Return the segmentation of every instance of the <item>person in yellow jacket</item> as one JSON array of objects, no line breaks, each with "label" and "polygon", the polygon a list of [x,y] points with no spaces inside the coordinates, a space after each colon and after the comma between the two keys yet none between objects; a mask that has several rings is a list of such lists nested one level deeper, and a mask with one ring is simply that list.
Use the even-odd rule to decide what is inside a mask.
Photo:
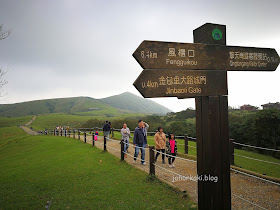
[{"label": "person in yellow jacket", "polygon": [[155,144],[155,148],[157,152],[156,151],[155,162],[156,162],[158,157],[160,154],[161,151],[162,153],[162,163],[165,164],[165,156],[164,152],[165,154],[166,140],[166,136],[164,132],[163,134],[163,128],[161,127],[159,127],[157,132],[154,137]]}]

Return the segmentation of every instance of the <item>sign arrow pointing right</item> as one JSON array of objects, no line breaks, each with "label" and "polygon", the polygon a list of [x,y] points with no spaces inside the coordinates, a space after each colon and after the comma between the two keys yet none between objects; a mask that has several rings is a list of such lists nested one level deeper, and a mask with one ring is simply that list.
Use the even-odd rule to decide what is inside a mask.
[{"label": "sign arrow pointing right", "polygon": [[244,47],[232,46],[191,43],[161,42],[157,41],[143,41],[133,54],[133,56],[142,67],[144,69],[159,69],[202,70],[212,70],[235,71],[275,71],[279,64],[280,59],[275,49],[265,48]]}]

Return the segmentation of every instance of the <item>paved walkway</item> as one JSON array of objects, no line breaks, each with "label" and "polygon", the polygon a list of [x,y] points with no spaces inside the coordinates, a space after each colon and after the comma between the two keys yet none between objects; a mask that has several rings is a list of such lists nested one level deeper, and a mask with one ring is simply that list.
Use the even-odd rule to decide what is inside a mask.
[{"label": "paved walkway", "polygon": [[26,126],[28,126],[33,122],[36,120],[36,116],[34,116],[31,120],[24,125],[20,125],[19,127],[25,131],[27,133],[31,135],[37,135],[38,133],[32,130],[28,127]]},{"label": "paved walkway", "polygon": [[[231,172],[232,205],[232,209],[280,209],[280,186],[262,181],[255,178],[246,176],[235,172]],[[187,177],[196,177],[196,163],[184,158],[182,159],[176,158],[175,163],[175,168],[169,168],[169,164],[161,164],[161,155],[160,155],[156,164],[156,176],[160,179],[175,187],[180,189],[182,191],[187,191],[188,194],[194,202],[198,202],[197,193],[197,182],[195,181],[180,179],[180,175]],[[134,149],[131,145],[128,150],[128,157],[124,159],[128,163],[148,173],[149,173],[149,149],[145,149],[146,153],[145,159],[148,165],[142,165],[140,161],[140,152],[135,165],[133,162]],[[120,158],[121,151],[120,153],[121,144],[117,141],[109,140],[107,143],[107,151]],[[103,137],[99,137],[97,142],[96,140],[94,145],[102,150],[104,146]],[[87,134],[87,143],[92,144],[92,136]],[[84,137],[82,134],[79,139],[84,142]],[[76,139],[79,137],[76,133]],[[69,138],[73,138],[72,134]],[[246,202],[242,199],[248,200]]]}]

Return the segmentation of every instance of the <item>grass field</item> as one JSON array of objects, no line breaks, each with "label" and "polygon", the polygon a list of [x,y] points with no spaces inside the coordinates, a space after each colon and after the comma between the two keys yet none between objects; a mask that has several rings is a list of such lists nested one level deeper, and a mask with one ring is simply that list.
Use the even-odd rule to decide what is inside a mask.
[{"label": "grass field", "polygon": [[[259,173],[274,177],[280,178],[280,165],[271,164],[253,160],[241,157],[235,156],[235,165],[239,167]],[[236,149],[234,150],[235,154],[246,156],[251,158],[258,159],[266,161],[273,162],[280,164],[280,160],[273,157],[272,156],[264,155],[244,150]],[[195,156],[196,156],[196,148],[189,147],[189,154]],[[148,136],[148,144],[153,145],[155,145],[153,136]],[[184,145],[178,145],[178,152],[180,153],[184,153]],[[120,132],[114,132],[115,139],[116,138],[121,140],[121,136]],[[189,141],[189,145],[192,146],[196,147],[196,142],[192,141]],[[177,143],[180,144],[184,144],[184,140],[177,139]],[[131,136],[133,137],[133,133]]]},{"label": "grass field", "polygon": [[[106,117],[102,115],[98,116],[90,116],[74,115],[62,113],[58,114],[57,113],[55,114],[38,115],[35,121],[30,125],[35,131],[40,130],[44,130],[45,128],[50,129],[54,129],[57,125],[61,126],[80,127],[81,125],[82,124],[91,119],[99,119],[103,120],[108,119],[112,120],[120,118],[118,117],[120,116]],[[14,121],[19,122],[23,122],[18,124],[22,124],[28,122],[32,117],[33,116],[28,116],[26,117],[22,117],[10,118],[0,117],[0,127],[5,126],[7,126],[5,122],[7,118],[12,124]],[[142,117],[146,115],[142,114],[128,113],[121,116],[124,118],[130,118],[142,116]]]},{"label": "grass field", "polygon": [[117,157],[77,140],[62,137],[48,136],[30,136],[25,133],[19,128],[10,124],[10,127],[0,127],[0,209],[43,209],[47,201],[52,200],[51,209],[165,209],[196,209],[196,206],[168,185],[157,180],[151,180],[146,173],[131,166],[125,162],[121,162]]},{"label": "grass field", "polygon": [[24,124],[31,120],[33,116],[26,116],[22,117],[11,118],[5,117],[0,117],[0,128],[3,127],[15,126]]}]

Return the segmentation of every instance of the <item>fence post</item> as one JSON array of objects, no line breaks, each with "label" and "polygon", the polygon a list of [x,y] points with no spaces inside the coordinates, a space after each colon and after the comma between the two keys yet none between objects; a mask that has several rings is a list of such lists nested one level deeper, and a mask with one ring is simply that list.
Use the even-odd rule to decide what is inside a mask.
[{"label": "fence post", "polygon": [[75,128],[73,131],[73,137],[75,140]]},{"label": "fence post", "polygon": [[230,157],[229,156],[230,161],[230,165],[234,165],[234,144],[233,143],[234,139],[230,139],[229,142],[229,151],[230,149],[229,153]]},{"label": "fence post", "polygon": [[123,162],[125,154],[124,153],[124,141],[122,138],[121,143],[121,159]]},{"label": "fence post", "polygon": [[95,139],[94,141],[95,134],[93,132],[92,137],[92,146],[95,146]]},{"label": "fence post", "polygon": [[104,134],[104,151],[106,151],[106,136]]},{"label": "fence post", "polygon": [[155,161],[154,148],[154,146],[150,145],[149,148],[149,158],[150,166],[150,170],[149,174],[151,175],[155,175],[155,164],[154,166]]},{"label": "fence post", "polygon": [[80,140],[80,131],[78,129],[78,140]]},{"label": "fence post", "polygon": [[84,143],[86,143],[86,130],[84,133]]},{"label": "fence post", "polygon": [[185,154],[188,154],[188,136],[186,135],[184,136],[185,150]]}]

